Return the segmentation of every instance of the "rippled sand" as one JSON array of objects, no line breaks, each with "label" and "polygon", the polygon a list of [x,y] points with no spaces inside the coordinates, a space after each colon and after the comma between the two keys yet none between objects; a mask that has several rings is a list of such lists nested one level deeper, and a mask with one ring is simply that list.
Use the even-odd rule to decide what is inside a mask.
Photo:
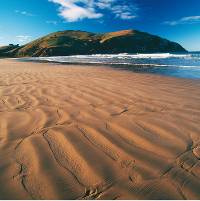
[{"label": "rippled sand", "polygon": [[9,60],[0,60],[0,199],[200,199],[200,81],[195,81],[134,73],[126,71],[115,70],[110,68],[79,66],[62,66],[50,64],[28,63],[17,62]]}]

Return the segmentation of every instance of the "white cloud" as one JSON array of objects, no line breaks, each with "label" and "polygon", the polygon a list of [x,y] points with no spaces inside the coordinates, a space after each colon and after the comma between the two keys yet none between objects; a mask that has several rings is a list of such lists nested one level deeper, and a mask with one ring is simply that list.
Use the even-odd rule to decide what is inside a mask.
[{"label": "white cloud", "polygon": [[51,24],[56,25],[58,24],[58,22],[54,20],[50,20],[46,21],[47,24]]},{"label": "white cloud", "polygon": [[[91,19],[103,17],[101,13],[97,13],[93,7],[89,3],[90,0],[48,0],[51,2],[56,3],[60,5],[59,11],[59,15],[61,16],[68,21],[71,22],[77,21],[82,19],[85,18]],[[81,6],[76,3],[82,3],[83,5]]]},{"label": "white cloud", "polygon": [[111,9],[112,5],[112,4],[116,2],[116,0],[99,0],[94,3],[99,9]]},{"label": "white cloud", "polygon": [[125,20],[129,20],[137,17],[136,15],[136,11],[138,10],[137,6],[133,3],[129,3],[129,5],[126,5],[127,2],[124,2],[120,0],[49,0],[49,1],[57,4],[60,5],[59,10],[59,15],[69,22],[73,22],[81,20],[86,18],[89,19],[96,19],[101,18],[104,16],[104,12],[102,11],[106,10],[110,12],[117,18],[119,18]]},{"label": "white cloud", "polygon": [[31,36],[25,35],[19,35],[17,36],[16,37],[18,42],[20,43],[24,43],[30,40],[31,38]]},{"label": "white cloud", "polygon": [[138,9],[138,7],[134,5],[118,5],[114,6],[110,9],[112,10],[115,15],[116,13],[116,17],[126,20],[133,19],[137,17],[136,12]]},{"label": "white cloud", "polygon": [[188,17],[184,17],[180,19],[172,21],[166,21],[163,23],[169,25],[173,26],[181,24],[189,24],[200,23],[200,16],[186,16]]},{"label": "white cloud", "polygon": [[23,11],[15,10],[15,14],[16,13],[27,16],[31,17],[35,16],[35,15],[26,11]]}]

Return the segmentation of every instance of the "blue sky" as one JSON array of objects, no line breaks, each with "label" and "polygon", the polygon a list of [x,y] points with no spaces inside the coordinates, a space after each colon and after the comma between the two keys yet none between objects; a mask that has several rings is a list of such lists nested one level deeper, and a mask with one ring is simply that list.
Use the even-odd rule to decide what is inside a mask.
[{"label": "blue sky", "polygon": [[179,43],[189,50],[200,50],[200,0],[0,0],[0,45],[15,43],[23,44],[49,33],[62,30],[82,30],[96,32],[102,32],[115,31],[125,29],[136,29],[158,35]]}]

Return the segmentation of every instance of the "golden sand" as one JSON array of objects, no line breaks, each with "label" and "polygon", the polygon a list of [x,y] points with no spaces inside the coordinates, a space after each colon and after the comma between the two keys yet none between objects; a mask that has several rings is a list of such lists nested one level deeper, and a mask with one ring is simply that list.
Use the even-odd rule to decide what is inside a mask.
[{"label": "golden sand", "polygon": [[74,65],[62,66],[58,65],[20,62],[9,60],[0,60],[0,199],[200,199],[200,82],[191,80],[165,77],[145,74],[140,74],[103,67],[73,66]]}]

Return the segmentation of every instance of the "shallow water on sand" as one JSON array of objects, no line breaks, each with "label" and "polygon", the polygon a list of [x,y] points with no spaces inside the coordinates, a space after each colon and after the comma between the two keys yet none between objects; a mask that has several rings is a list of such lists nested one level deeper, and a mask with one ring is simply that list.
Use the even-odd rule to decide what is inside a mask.
[{"label": "shallow water on sand", "polygon": [[41,61],[56,62],[60,63],[83,64],[96,64],[111,65],[115,67],[119,67],[123,69],[127,69],[135,72],[148,73],[158,74],[168,76],[196,79],[200,79],[200,53],[199,52],[195,53],[175,54],[168,53],[150,54],[125,54],[127,53],[119,54],[105,54],[87,55],[65,56],[49,57],[27,58],[24,60]]}]

